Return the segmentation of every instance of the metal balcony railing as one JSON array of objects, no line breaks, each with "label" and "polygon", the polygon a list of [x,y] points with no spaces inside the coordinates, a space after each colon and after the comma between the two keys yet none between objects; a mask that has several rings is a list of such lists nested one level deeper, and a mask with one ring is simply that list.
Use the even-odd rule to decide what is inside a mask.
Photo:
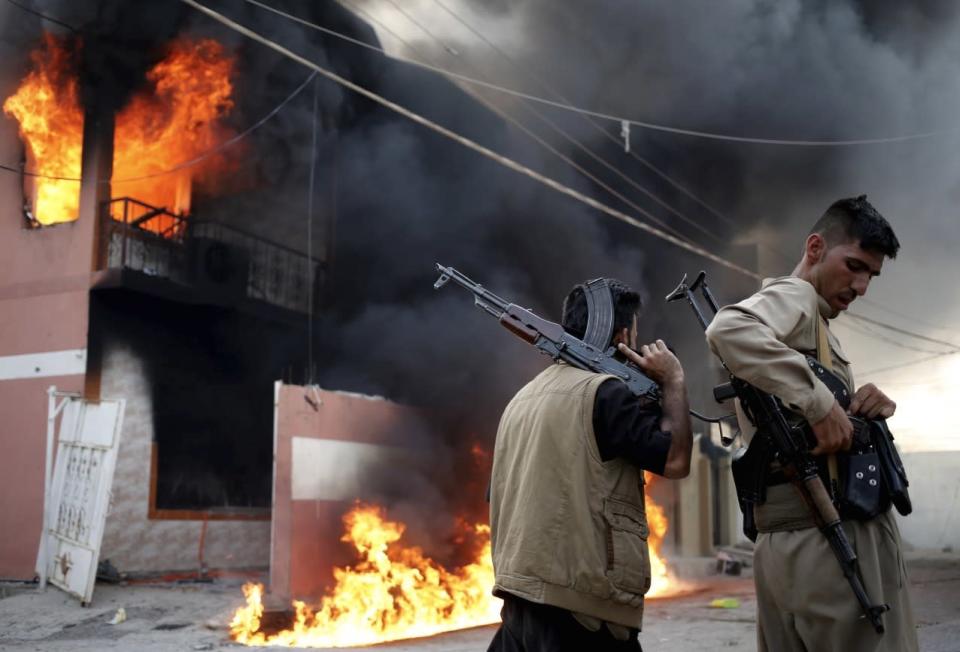
[{"label": "metal balcony railing", "polygon": [[146,204],[133,198],[121,197],[105,203],[101,212],[101,228],[100,269],[130,269],[216,295],[220,299],[231,301],[247,299],[257,300],[298,312],[308,312],[311,280],[316,278],[319,262],[291,248],[221,223],[194,219]]}]

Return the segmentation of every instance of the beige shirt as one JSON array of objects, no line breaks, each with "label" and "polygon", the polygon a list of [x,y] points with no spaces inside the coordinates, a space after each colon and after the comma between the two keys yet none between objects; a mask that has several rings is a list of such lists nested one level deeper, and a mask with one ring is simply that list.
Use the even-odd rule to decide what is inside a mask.
[{"label": "beige shirt", "polygon": [[834,373],[844,381],[849,391],[853,391],[853,380],[848,360],[827,324],[836,314],[810,283],[797,277],[790,276],[764,280],[760,291],[740,302],[721,309],[706,331],[707,343],[735,376],[778,398],[790,409],[800,414],[810,423],[816,423],[827,415],[835,399],[826,386],[818,380],[806,362],[805,355],[817,356],[817,322],[827,331]]}]

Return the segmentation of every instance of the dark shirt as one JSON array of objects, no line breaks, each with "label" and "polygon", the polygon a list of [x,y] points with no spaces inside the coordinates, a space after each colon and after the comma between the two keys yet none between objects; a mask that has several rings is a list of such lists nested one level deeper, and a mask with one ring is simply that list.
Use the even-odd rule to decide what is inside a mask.
[{"label": "dark shirt", "polygon": [[624,458],[643,469],[663,476],[671,441],[671,433],[660,431],[661,407],[655,402],[645,403],[634,396],[623,382],[615,379],[607,379],[598,388],[594,405],[593,420],[595,435],[602,460],[607,461],[617,458]]}]

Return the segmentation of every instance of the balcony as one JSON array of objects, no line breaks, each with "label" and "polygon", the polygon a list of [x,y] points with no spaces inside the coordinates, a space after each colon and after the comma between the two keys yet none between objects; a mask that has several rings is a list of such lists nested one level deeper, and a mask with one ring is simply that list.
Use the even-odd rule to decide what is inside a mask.
[{"label": "balcony", "polygon": [[100,217],[98,269],[104,272],[103,279],[96,287],[125,287],[162,295],[169,299],[195,303],[257,309],[270,308],[295,315],[308,313],[310,305],[311,278],[316,280],[320,262],[281,244],[269,241],[228,225],[175,214],[129,197],[119,197],[102,205]]}]

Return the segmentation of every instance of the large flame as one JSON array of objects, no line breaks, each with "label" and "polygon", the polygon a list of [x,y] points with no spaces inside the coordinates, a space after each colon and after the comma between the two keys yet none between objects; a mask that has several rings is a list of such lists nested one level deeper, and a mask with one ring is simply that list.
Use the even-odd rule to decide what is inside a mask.
[{"label": "large flame", "polygon": [[[226,135],[218,121],[233,108],[231,77],[233,63],[218,42],[209,39],[198,41],[179,39],[171,45],[168,56],[146,73],[150,89],[136,95],[117,116],[115,141],[114,176],[113,195],[130,197],[180,215],[188,213],[190,208],[190,183],[192,175],[210,167],[212,160],[169,174],[159,174],[195,158],[216,146]],[[125,183],[122,179],[135,179],[150,175],[159,175]]]},{"label": "large flame", "polygon": [[[243,587],[246,605],[237,609],[230,624],[231,636],[237,641],[250,646],[351,647],[422,636],[498,622],[501,601],[491,595],[494,579],[488,526],[477,524],[473,529],[482,547],[475,561],[452,572],[424,555],[421,549],[399,544],[405,528],[402,523],[387,520],[381,507],[359,505],[344,515],[345,535],[340,539],[353,545],[361,560],[354,566],[334,569],[335,586],[315,609],[300,601],[294,601],[294,621],[291,628],[272,633],[260,630],[264,614],[262,584],[248,584]],[[650,546],[653,581],[648,597],[667,594],[676,590],[677,582],[669,573],[659,551],[668,525],[663,510],[648,498],[646,507],[650,528]]]},{"label": "large flame", "polygon": [[[116,116],[113,174],[113,196],[128,196],[179,215],[189,212],[191,177],[224,164],[212,157],[201,164],[166,174],[161,174],[195,158],[224,140],[228,135],[219,122],[233,107],[231,77],[233,61],[217,41],[180,38],[171,43],[165,58],[146,73],[147,84]],[[45,178],[46,176],[80,178],[83,119],[75,74],[70,64],[75,55],[71,42],[47,35],[32,56],[32,68],[15,93],[3,103],[4,111],[19,122],[20,134],[28,149],[30,168],[42,176],[35,179],[34,215],[42,225],[76,220],[78,216],[79,183]],[[157,232],[165,227],[156,221],[144,223],[143,227]],[[123,180],[156,175],[135,181]],[[113,217],[124,219],[118,210]]]},{"label": "large flame", "polygon": [[315,611],[302,602],[295,601],[295,622],[291,628],[270,635],[259,630],[263,611],[261,585],[244,585],[247,605],[237,610],[230,626],[232,638],[244,644],[310,647],[348,647],[422,636],[496,622],[499,617],[500,601],[490,594],[494,578],[490,555],[489,528],[477,525],[477,531],[486,541],[477,560],[453,572],[425,556],[419,548],[398,546],[404,530],[404,524],[387,520],[382,510],[375,506],[359,505],[344,516],[346,532],[342,540],[352,544],[362,559],[355,567],[334,569],[335,587]]},{"label": "large flame", "polygon": [[666,516],[662,508],[647,497],[645,510],[649,529],[648,543],[651,566],[651,585],[645,597],[654,597],[670,593],[675,589],[673,579],[669,572],[665,561],[661,555],[661,550],[668,523]]},{"label": "large flame", "polygon": [[[16,92],[3,103],[3,111],[19,122],[20,134],[27,147],[29,167],[37,174],[52,177],[79,178],[81,167],[81,151],[83,120],[79,102],[77,79],[71,68],[72,50],[65,42],[45,33],[41,47],[31,53],[32,69],[23,80]],[[33,185],[35,190],[33,214],[40,223],[45,225],[78,219],[79,185],[76,181],[61,180],[38,177]]]}]

